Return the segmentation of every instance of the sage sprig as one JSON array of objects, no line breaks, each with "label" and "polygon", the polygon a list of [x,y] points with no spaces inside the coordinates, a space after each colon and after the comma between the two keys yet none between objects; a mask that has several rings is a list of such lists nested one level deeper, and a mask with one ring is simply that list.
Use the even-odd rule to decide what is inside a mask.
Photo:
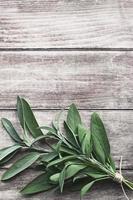
[{"label": "sage sprig", "polygon": [[[63,123],[63,128],[60,127],[61,115],[57,115],[55,120],[52,122],[51,126],[46,126],[39,127],[38,123],[34,115],[30,106],[25,99],[18,97],[17,102],[17,110],[18,116],[22,130],[21,134],[17,131],[9,120],[4,118],[1,120],[4,128],[15,143],[11,146],[0,150],[0,164],[1,166],[13,158],[15,154],[20,153],[21,158],[18,159],[3,175],[1,179],[3,181],[8,180],[30,167],[31,165],[40,166],[40,175],[33,180],[21,190],[21,193],[25,195],[38,193],[39,192],[47,191],[54,188],[58,188],[62,194],[64,185],[71,182],[75,183],[85,179],[89,181],[83,186],[81,183],[81,190],[80,194],[82,198],[91,188],[96,182],[108,179],[112,179],[120,184],[127,199],[123,185],[125,185],[133,191],[133,183],[129,181],[122,175],[120,166],[120,173],[116,169],[115,164],[111,155],[109,142],[103,122],[97,113],[93,113],[91,116],[90,126],[86,127],[82,121],[79,113],[75,105],[73,103],[69,108],[66,119]],[[21,156],[22,152],[23,150],[23,155]]]}]

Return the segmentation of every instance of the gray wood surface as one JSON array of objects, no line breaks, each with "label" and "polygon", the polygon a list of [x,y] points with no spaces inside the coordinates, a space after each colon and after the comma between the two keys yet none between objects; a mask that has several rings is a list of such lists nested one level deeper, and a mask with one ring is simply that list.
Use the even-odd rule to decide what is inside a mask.
[{"label": "gray wood surface", "polygon": [[[123,156],[122,173],[133,181],[133,134],[132,136],[133,128],[133,0],[127,0],[62,0],[22,0],[0,0],[0,118],[5,117],[9,119],[14,123],[16,128],[21,132],[15,110],[17,95],[25,97],[29,102],[34,110],[40,125],[49,124],[59,109],[68,107],[72,102],[76,103],[86,124],[89,124],[90,116],[93,111],[97,111],[104,120],[111,146],[112,154],[118,169],[120,156]],[[61,196],[57,193],[46,195],[43,193],[27,198],[19,194],[18,190],[35,177],[40,172],[30,169],[11,181],[7,183],[0,182],[0,200],[62,200],[79,199],[79,192],[70,192],[71,186],[69,186]],[[112,182],[97,184],[84,199],[87,200],[125,200],[120,186]],[[13,143],[7,134],[0,125],[0,149]],[[0,169],[0,175],[13,163],[15,159]],[[133,192],[127,191],[130,200],[133,200]]]},{"label": "gray wood surface", "polygon": [[34,108],[39,109],[55,109],[63,108],[74,102],[78,105],[79,108],[86,109],[133,109],[133,85],[132,81],[133,73],[133,52],[123,52],[119,51],[115,52],[98,51],[98,52],[93,51],[89,52],[74,51],[56,52],[37,52],[39,51],[31,52],[12,52],[1,52],[0,55],[0,108],[15,108],[16,100],[16,96],[19,95],[27,98]]},{"label": "gray wood surface", "polygon": [[0,47],[3,48],[46,48],[61,48],[59,47],[74,48],[76,47],[81,48],[95,48],[100,47],[108,48],[106,47],[115,48],[132,48],[133,46],[133,4],[132,0],[88,0],[80,1],[72,0],[74,1],[63,0],[34,0],[36,1],[30,0],[29,1],[23,0],[17,1],[19,0],[0,0]]}]

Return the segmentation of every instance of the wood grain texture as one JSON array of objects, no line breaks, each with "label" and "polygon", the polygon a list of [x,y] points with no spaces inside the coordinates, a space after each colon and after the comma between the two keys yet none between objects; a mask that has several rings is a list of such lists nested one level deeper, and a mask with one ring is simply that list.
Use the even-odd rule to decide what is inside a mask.
[{"label": "wood grain texture", "polygon": [[[0,182],[0,200],[27,200],[25,199],[32,200],[58,200],[68,200],[75,199],[79,200],[80,199],[79,194],[79,192],[72,191],[72,187],[70,187],[70,184],[65,190],[62,195],[57,192],[50,193],[46,194],[47,193],[41,193],[37,195],[33,196],[31,196],[27,198],[23,196],[19,193],[19,190],[23,188],[25,184],[26,184],[33,179],[39,174],[41,174],[37,171],[33,170],[29,170],[27,171],[22,173],[22,174],[11,181],[6,183]],[[84,198],[84,200],[119,200],[125,200],[124,196],[121,189],[119,185],[115,183],[110,180],[111,181],[101,182],[97,183],[91,190]],[[123,172],[124,176],[132,180],[133,180],[133,171],[128,171],[124,170]],[[133,199],[132,191],[130,190],[126,190],[130,199],[131,200]],[[0,172],[0,177],[4,171],[2,169]]]},{"label": "wood grain texture", "polygon": [[[123,156],[123,161],[122,168],[125,169],[133,169],[133,160],[131,159],[133,156],[133,142],[132,138],[133,122],[133,111],[98,111],[104,122],[106,127],[108,136],[110,141],[112,154],[116,162],[118,168],[119,164],[120,156]],[[36,111],[35,114],[38,120],[40,126],[45,125],[50,125],[51,121],[55,118],[54,117],[57,113],[57,111]],[[10,119],[21,134],[21,130],[15,113],[11,111],[0,111],[0,117],[4,117]],[[12,142],[10,138],[3,128],[0,125],[0,133],[1,137],[0,144],[0,148],[2,148],[12,144]],[[87,111],[81,111],[81,115],[83,120],[88,127],[89,125],[91,112]],[[65,112],[64,114],[64,119],[65,117]]]},{"label": "wood grain texture", "polygon": [[82,1],[54,0],[28,0],[30,1],[22,0],[19,1],[15,0],[0,0],[0,48],[70,48],[99,48],[103,47],[108,48],[133,48],[133,4],[132,0],[106,0],[108,1],[100,0],[86,0]]},{"label": "wood grain texture", "polygon": [[132,81],[133,73],[133,52],[94,52],[96,51],[88,52],[69,51],[63,52],[57,52],[0,52],[0,108],[15,108],[16,102],[16,96],[19,95],[24,97],[29,100],[32,106],[37,109],[54,109],[63,108],[74,102],[82,109],[133,109],[133,85]]}]

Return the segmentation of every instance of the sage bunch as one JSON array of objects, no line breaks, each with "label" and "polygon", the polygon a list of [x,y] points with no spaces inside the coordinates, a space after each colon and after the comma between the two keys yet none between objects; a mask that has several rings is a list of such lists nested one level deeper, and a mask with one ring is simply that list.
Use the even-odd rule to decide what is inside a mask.
[{"label": "sage bunch", "polygon": [[14,142],[13,145],[0,150],[0,166],[4,165],[13,158],[16,154],[19,155],[19,159],[3,174],[1,180],[6,181],[20,174],[20,173],[33,165],[40,167],[40,175],[33,180],[21,190],[22,195],[36,194],[34,193],[44,192],[56,188],[62,193],[65,185],[71,183],[76,184],[76,182],[83,183],[83,179],[88,181],[85,185],[81,184],[80,193],[81,198],[87,193],[96,182],[103,181],[107,179],[112,179],[120,184],[124,193],[126,198],[128,199],[124,189],[124,185],[133,190],[133,183],[124,177],[121,172],[121,165],[119,173],[116,169],[116,167],[111,155],[109,142],[104,125],[98,114],[94,112],[91,116],[90,124],[87,128],[81,119],[79,112],[74,104],[70,105],[67,115],[66,120],[61,123],[61,114],[58,114],[50,126],[46,126],[39,127],[38,123],[30,106],[25,99],[18,97],[17,100],[17,112],[22,132],[16,130],[10,121],[6,118],[2,118],[2,125]]}]

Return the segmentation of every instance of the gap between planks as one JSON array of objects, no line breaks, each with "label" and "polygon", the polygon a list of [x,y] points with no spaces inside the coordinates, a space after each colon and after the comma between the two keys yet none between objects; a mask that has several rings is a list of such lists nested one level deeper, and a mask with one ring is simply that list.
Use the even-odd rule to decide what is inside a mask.
[{"label": "gap between planks", "polygon": [[[124,112],[129,111],[133,111],[133,109],[110,109],[106,108],[108,109],[104,108],[106,109],[102,108],[95,108],[97,109],[93,108],[95,109],[92,108],[88,109],[90,108],[87,109],[78,107],[78,110],[81,111],[93,111],[91,112],[100,111],[119,111],[117,112],[126,111]],[[63,107],[61,108],[48,108],[50,109],[46,108],[47,109],[43,108],[35,108],[31,106],[32,110],[35,111],[58,111],[62,110],[66,111],[69,109],[67,108],[64,109]],[[1,109],[0,107],[0,111],[17,111],[17,109],[13,107],[8,107],[10,108],[6,107],[7,108],[3,107]]]},{"label": "gap between planks", "polygon": [[0,51],[13,51],[15,52],[20,51],[18,52],[23,51],[21,52],[26,51],[102,51],[113,52],[117,51],[115,52],[120,51],[133,51],[133,48],[0,48]]}]

